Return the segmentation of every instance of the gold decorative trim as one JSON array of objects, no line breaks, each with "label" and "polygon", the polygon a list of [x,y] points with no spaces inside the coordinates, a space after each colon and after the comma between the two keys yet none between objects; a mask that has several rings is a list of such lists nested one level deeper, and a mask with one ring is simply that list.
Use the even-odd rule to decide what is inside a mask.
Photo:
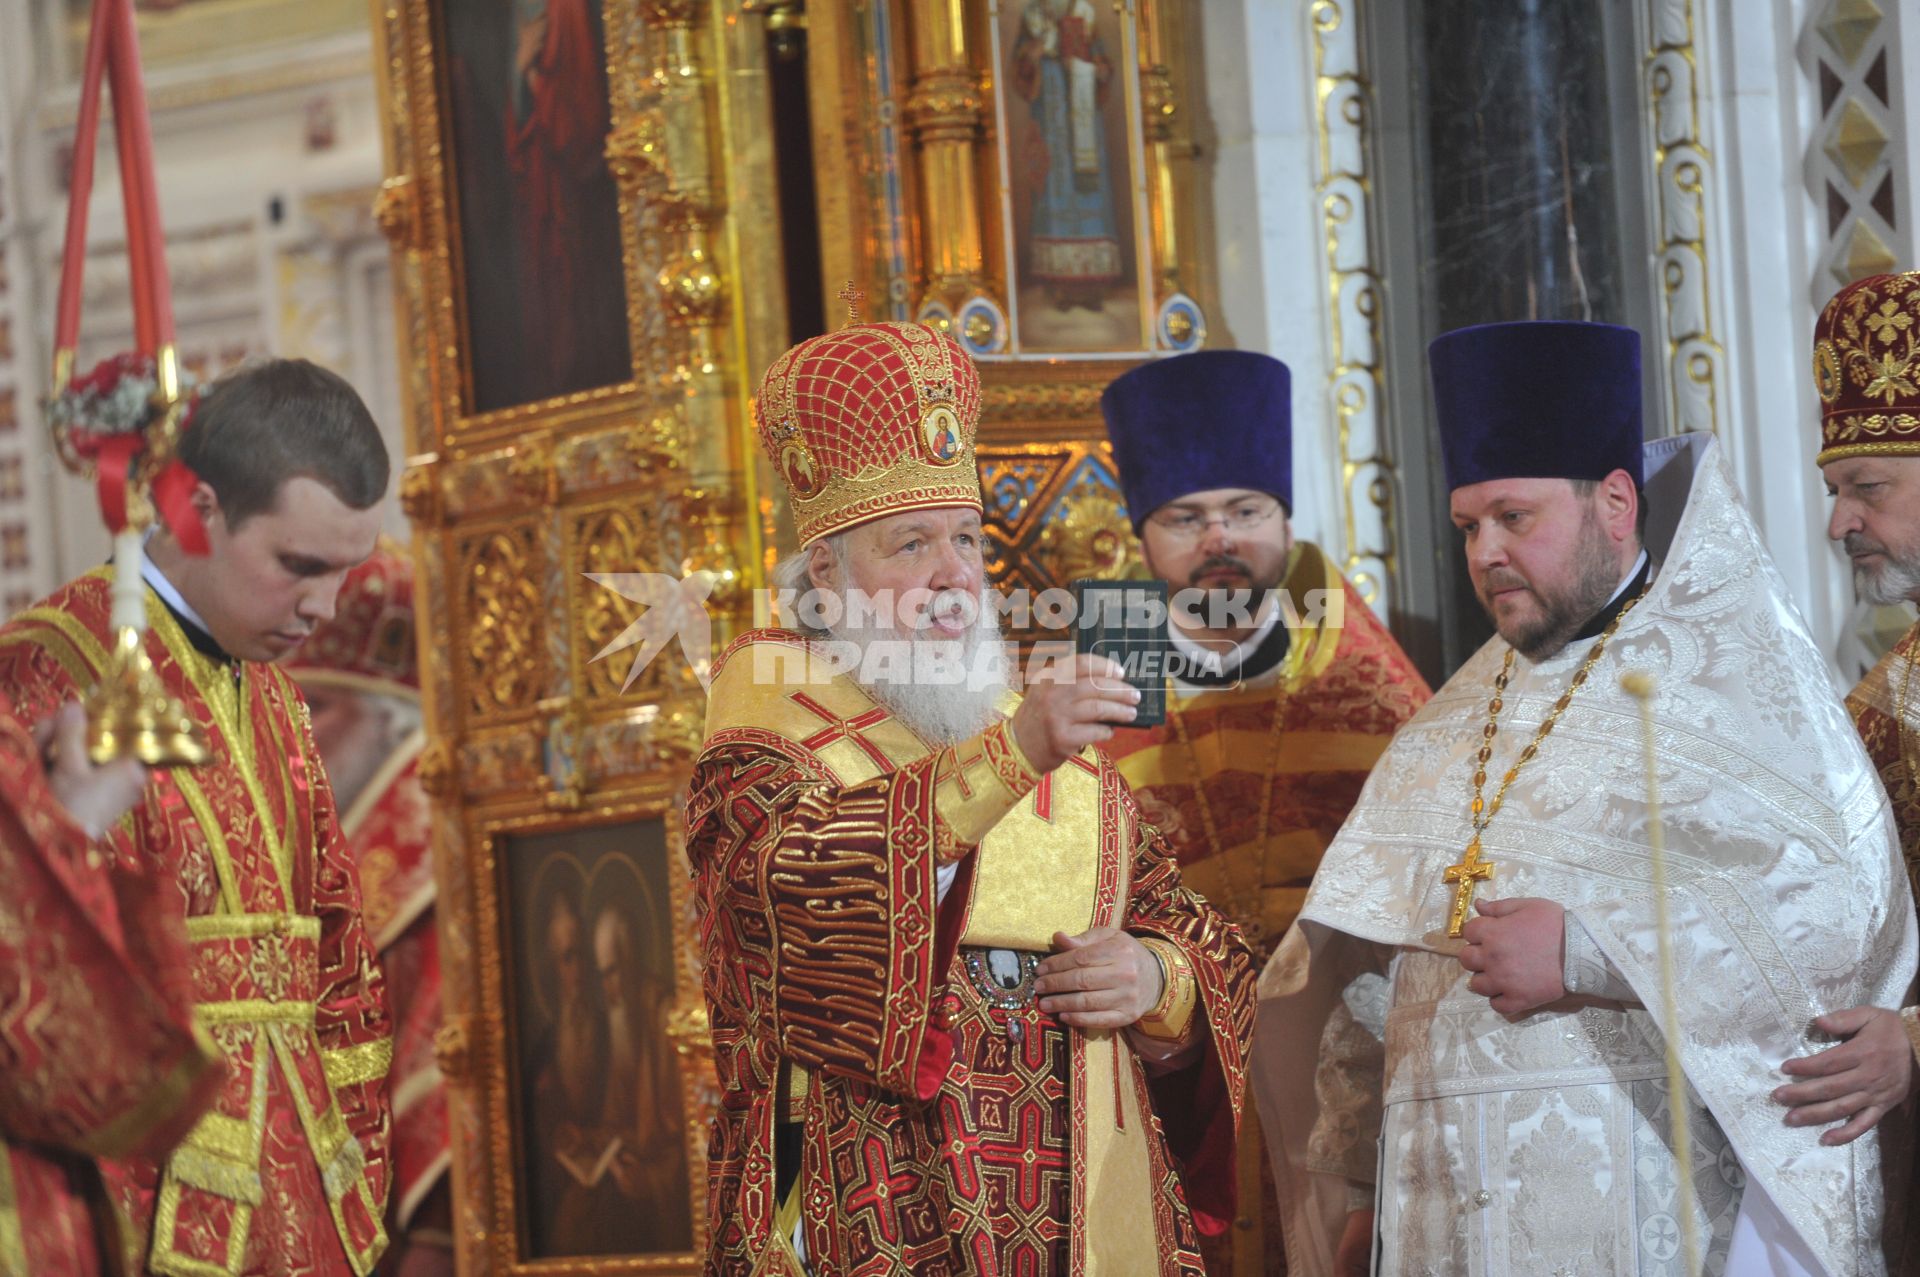
[{"label": "gold decorative trim", "polygon": [[449,1082],[459,1084],[469,1080],[472,1061],[472,1048],[468,1019],[462,1017],[457,1019],[449,1019],[436,1031],[433,1041],[433,1049],[436,1063],[440,1072]]},{"label": "gold decorative trim", "polygon": [[1879,436],[1896,431],[1907,431],[1920,429],[1920,417],[1910,413],[1875,413],[1867,415],[1851,414],[1838,417],[1839,425],[1833,432],[1833,437],[1843,440],[1854,440],[1862,435]]},{"label": "gold decorative trim", "polygon": [[1368,604],[1384,616],[1394,571],[1392,488],[1395,468],[1386,448],[1385,340],[1380,325],[1382,279],[1375,263],[1370,227],[1373,216],[1368,100],[1372,88],[1365,77],[1359,23],[1361,0],[1309,0],[1317,128],[1316,190],[1320,201],[1327,286],[1325,311],[1332,355],[1325,391],[1326,401],[1337,430],[1345,574]]},{"label": "gold decorative trim", "polygon": [[335,1089],[383,1079],[389,1074],[395,1046],[389,1037],[344,1048],[324,1049],[320,1052],[324,1072],[329,1085]]},{"label": "gold decorative trim", "polygon": [[261,998],[202,1003],[196,1005],[196,1012],[201,1021],[209,1026],[287,1024],[312,1026],[316,1018],[317,1004],[310,1000],[288,1000],[278,1001]]},{"label": "gold decorative trim", "polygon": [[974,296],[989,295],[1004,312],[1004,288],[991,286],[985,276],[988,214],[977,181],[979,165],[975,149],[983,135],[990,106],[970,48],[974,27],[963,0],[926,0],[904,7],[915,69],[902,113],[917,150],[922,224],[921,248],[924,289],[914,307],[914,314],[944,331],[952,327],[951,318]]},{"label": "gold decorative trim", "polygon": [[1846,445],[1821,451],[1816,458],[1816,466],[1824,466],[1830,462],[1868,455],[1897,455],[1901,456],[1920,455],[1920,440],[1906,441],[1893,440],[1881,443]]},{"label": "gold decorative trim", "polygon": [[25,1251],[24,1231],[21,1224],[11,1165],[11,1151],[4,1138],[0,1138],[0,1273],[8,1277],[25,1277],[30,1272]]},{"label": "gold decorative trim", "polygon": [[1649,155],[1649,175],[1656,202],[1654,244],[1659,335],[1663,345],[1662,380],[1668,391],[1668,425],[1672,432],[1717,431],[1723,414],[1724,352],[1713,328],[1713,254],[1709,238],[1716,187],[1712,152],[1707,143],[1701,50],[1696,44],[1695,0],[1646,0],[1646,28],[1650,35],[1642,72],[1653,148]]},{"label": "gold decorative trim", "polygon": [[379,187],[372,210],[373,219],[395,250],[403,252],[421,247],[421,220],[417,187],[411,175],[400,174],[386,178]]},{"label": "gold decorative trim", "polygon": [[[990,421],[1028,421],[1036,419],[1070,419],[1085,420],[1098,417],[1105,382],[1067,383],[1051,381],[1023,383],[990,382],[982,386],[982,423]],[[1116,374],[1120,369],[1102,368],[1105,373]]]},{"label": "gold decorative trim", "polygon": [[277,934],[290,938],[318,941],[322,932],[318,917],[286,913],[197,915],[187,918],[185,924],[188,941],[248,939]]}]

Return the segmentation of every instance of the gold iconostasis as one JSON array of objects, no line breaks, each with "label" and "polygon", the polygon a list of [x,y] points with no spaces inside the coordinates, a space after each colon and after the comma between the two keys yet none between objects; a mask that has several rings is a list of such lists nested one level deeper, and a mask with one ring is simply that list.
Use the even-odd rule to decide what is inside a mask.
[{"label": "gold iconostasis", "polygon": [[[753,592],[792,540],[777,481],[757,452],[750,403],[758,373],[789,344],[860,315],[941,324],[977,356],[986,386],[979,456],[996,585],[1036,587],[1134,570],[1131,537],[1099,423],[1099,390],[1132,362],[1205,343],[1212,271],[1186,127],[1198,6],[1193,0],[744,0],[390,0],[373,10],[388,167],[376,214],[392,242],[411,455],[400,486],[419,563],[428,748],[420,774],[434,799],[447,1021],[437,1046],[452,1089],[457,1237],[464,1272],[697,1272],[704,1241],[704,1132],[714,1092],[677,808],[704,723],[702,684],[672,648],[628,683],[630,652],[595,659],[642,611],[588,573],[709,574],[715,648],[752,622]],[[579,997],[584,936],[617,958],[618,1004]],[[593,1014],[631,1043],[622,1070],[594,1070],[580,1052]]]}]

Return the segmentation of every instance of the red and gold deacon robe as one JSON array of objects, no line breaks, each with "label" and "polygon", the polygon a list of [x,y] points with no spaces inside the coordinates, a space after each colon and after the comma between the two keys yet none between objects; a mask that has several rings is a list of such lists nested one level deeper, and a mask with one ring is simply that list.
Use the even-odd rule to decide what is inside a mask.
[{"label": "red and gold deacon robe", "polygon": [[[798,1195],[807,1265],[814,1274],[1200,1274],[1197,1227],[1221,1228],[1231,1211],[1231,1158],[1251,1025],[1252,957],[1234,929],[1182,885],[1177,865],[1143,823],[1125,783],[1101,754],[1085,752],[1034,785],[1003,722],[963,744],[933,751],[847,676],[834,674],[798,634],[762,630],[736,641],[715,665],[705,742],[688,797],[688,847],[701,911],[706,993],[723,1104],[709,1152],[709,1273],[793,1272],[775,1212],[775,1134],[782,1117],[801,1123]],[[1071,1031],[1037,1008],[993,1005],[965,968],[987,948],[1043,954],[1057,932],[1078,933],[1096,924],[1164,938],[1180,948],[1196,969],[1206,1038],[1197,1064],[1151,1079],[1123,1034]],[[938,863],[961,855],[945,905],[936,905]]]},{"label": "red and gold deacon robe", "polygon": [[185,935],[138,864],[113,863],[67,818],[46,783],[37,748],[0,696],[0,937],[0,1277],[89,1277],[117,1269],[118,1249],[111,1207],[94,1158],[167,1152],[215,1099],[225,1075],[220,1053],[194,1020]]},{"label": "red and gold deacon robe", "polygon": [[428,800],[418,778],[418,763],[425,744],[424,731],[415,731],[395,751],[341,817],[342,830],[358,871],[365,928],[380,958],[391,1006],[393,1057],[387,1080],[392,1112],[391,1183],[395,1221],[405,1229],[424,1200],[449,1169],[451,1151],[445,1084],[433,1047],[441,1021],[442,979],[433,907],[435,896]]},{"label": "red and gold deacon robe", "polygon": [[[164,1161],[134,1157],[101,1165],[139,1264],[159,1274],[368,1274],[387,1243],[381,1223],[388,1176],[388,1111],[384,1083],[392,1046],[379,969],[361,922],[356,880],[298,692],[286,675],[272,666],[231,661],[201,651],[150,590],[146,650],[163,684],[207,733],[215,761],[203,767],[158,772],[143,801],[105,840],[112,853],[154,875],[188,936],[195,1012],[227,1060],[228,1076],[216,1103]],[[106,661],[110,621],[109,575],[102,569],[81,577],[0,628],[0,687],[26,715],[40,717],[94,685]]]},{"label": "red and gold deacon robe", "polygon": [[[1107,747],[1151,821],[1177,855],[1185,882],[1238,923],[1263,962],[1297,915],[1324,850],[1348,815],[1371,769],[1399,728],[1430,698],[1430,690],[1393,639],[1321,549],[1298,541],[1283,588],[1303,623],[1290,629],[1287,651],[1277,670],[1230,689],[1190,691],[1170,697],[1167,723],[1151,729],[1120,729]],[[1242,1132],[1239,1160],[1240,1210],[1235,1228],[1206,1244],[1209,1268],[1222,1277],[1284,1272],[1277,1201],[1258,1123],[1251,1113]]]},{"label": "red and gold deacon robe", "polygon": [[1891,800],[1909,878],[1920,897],[1920,625],[1913,626],[1846,697],[1848,711]]}]

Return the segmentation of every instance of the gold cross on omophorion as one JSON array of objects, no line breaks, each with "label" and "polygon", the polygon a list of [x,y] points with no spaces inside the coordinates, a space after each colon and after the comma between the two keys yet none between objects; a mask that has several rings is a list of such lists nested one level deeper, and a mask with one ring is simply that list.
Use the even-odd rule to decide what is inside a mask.
[{"label": "gold cross on omophorion", "polygon": [[856,324],[861,322],[860,307],[866,295],[864,291],[856,287],[854,281],[849,280],[837,296],[848,304],[848,324]]},{"label": "gold cross on omophorion", "polygon": [[1481,845],[1477,835],[1469,844],[1460,862],[1445,869],[1444,881],[1456,887],[1446,933],[1449,938],[1460,938],[1478,884],[1492,879],[1496,867],[1494,863],[1480,859]]}]

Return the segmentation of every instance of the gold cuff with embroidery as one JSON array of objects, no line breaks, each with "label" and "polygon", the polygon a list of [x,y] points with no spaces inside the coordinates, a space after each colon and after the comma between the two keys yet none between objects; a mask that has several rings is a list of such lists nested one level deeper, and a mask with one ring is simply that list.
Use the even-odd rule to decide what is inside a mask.
[{"label": "gold cuff with embroidery", "polygon": [[999,821],[1039,785],[1040,778],[1015,740],[1008,720],[1001,720],[975,736],[941,750],[934,765],[935,813],[943,835],[937,839],[936,856],[942,864],[959,860],[971,852]]},{"label": "gold cuff with embroidery", "polygon": [[1193,1027],[1198,999],[1197,980],[1191,964],[1183,950],[1171,942],[1159,937],[1138,937],[1160,964],[1163,974],[1163,987],[1159,1002],[1137,1021],[1137,1027],[1149,1037],[1162,1041],[1176,1042],[1184,1039]]},{"label": "gold cuff with embroidery", "polygon": [[1920,1060],[1920,1004],[1902,1009],[1899,1013],[1900,1019],[1907,1036],[1909,1043],[1915,1054],[1916,1060]]},{"label": "gold cuff with embroidery", "polygon": [[324,1074],[329,1085],[335,1089],[385,1078],[390,1071],[393,1054],[393,1041],[389,1038],[382,1038],[353,1046],[323,1050],[321,1056]]}]

